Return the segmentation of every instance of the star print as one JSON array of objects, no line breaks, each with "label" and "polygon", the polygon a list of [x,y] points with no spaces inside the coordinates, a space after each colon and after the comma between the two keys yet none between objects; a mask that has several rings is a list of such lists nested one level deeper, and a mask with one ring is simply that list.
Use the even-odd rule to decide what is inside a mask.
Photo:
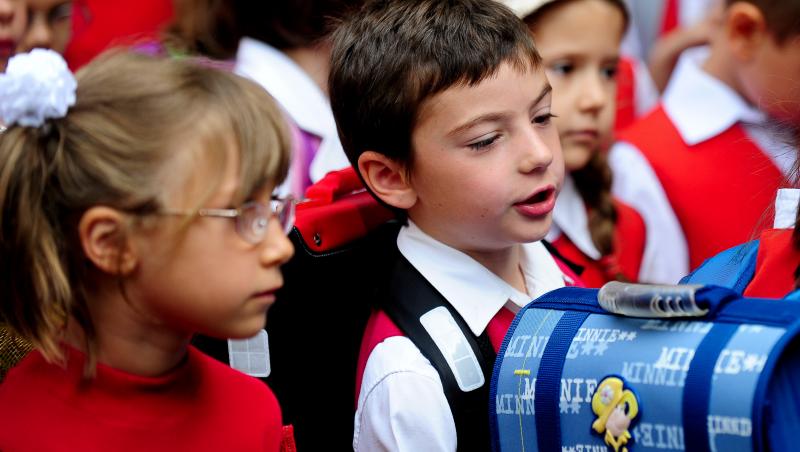
[{"label": "star print", "polygon": [[608,348],[608,344],[604,342],[601,342],[596,345],[594,353],[595,356],[602,356],[604,353]]}]

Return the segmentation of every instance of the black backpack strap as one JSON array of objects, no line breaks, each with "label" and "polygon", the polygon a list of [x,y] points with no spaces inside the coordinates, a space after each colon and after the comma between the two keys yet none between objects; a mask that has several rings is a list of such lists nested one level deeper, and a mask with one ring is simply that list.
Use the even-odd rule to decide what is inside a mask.
[{"label": "black backpack strap", "polygon": [[[478,450],[483,451],[490,449],[488,407],[489,409],[489,386],[496,355],[485,331],[478,338],[472,333],[464,320],[439,292],[400,254],[386,287],[387,292],[379,298],[382,302],[381,308],[390,318],[417,347],[439,373],[443,386],[456,426],[458,451]],[[443,307],[448,310],[463,333],[476,357],[484,377],[484,385],[467,393],[461,390],[452,371],[443,354],[419,320],[423,315],[438,307]]]},{"label": "black backpack strap", "polygon": [[541,240],[541,242],[550,254],[555,258],[559,260],[577,275],[579,276],[583,273],[585,269],[583,266],[571,261],[562,255],[549,241],[545,240]]}]

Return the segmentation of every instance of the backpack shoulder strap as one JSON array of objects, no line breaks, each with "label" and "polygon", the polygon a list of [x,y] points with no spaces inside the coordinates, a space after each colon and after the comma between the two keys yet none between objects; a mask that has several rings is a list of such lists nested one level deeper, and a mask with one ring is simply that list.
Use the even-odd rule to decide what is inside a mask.
[{"label": "backpack shoulder strap", "polygon": [[696,284],[715,285],[730,288],[741,295],[754,276],[759,245],[759,241],[755,240],[726,250],[704,261],[702,265],[681,280],[680,284]]},{"label": "backpack shoulder strap", "polygon": [[379,298],[382,303],[380,307],[415,345],[439,373],[456,426],[458,450],[489,450],[488,408],[489,400],[489,384],[496,355],[485,331],[478,338],[472,333],[461,316],[446,300],[402,255],[398,255],[397,262],[385,287],[386,292]]}]

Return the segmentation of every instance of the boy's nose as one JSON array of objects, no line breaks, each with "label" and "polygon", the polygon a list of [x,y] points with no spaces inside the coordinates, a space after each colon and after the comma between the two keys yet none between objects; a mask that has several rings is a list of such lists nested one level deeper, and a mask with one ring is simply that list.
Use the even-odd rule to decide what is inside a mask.
[{"label": "boy's nose", "polygon": [[545,130],[541,131],[537,130],[533,127],[528,127],[528,129],[521,139],[522,157],[520,160],[519,167],[520,172],[525,173],[533,172],[539,169],[546,168],[553,162],[553,150],[548,142],[543,138],[543,134],[551,133],[556,134],[555,139],[557,143],[557,135],[553,126],[549,126],[554,130]]},{"label": "boy's nose", "polygon": [[262,247],[260,256],[262,265],[266,267],[284,264],[294,255],[294,246],[287,236],[282,227],[277,219],[271,219],[269,229],[263,242],[260,246]]}]

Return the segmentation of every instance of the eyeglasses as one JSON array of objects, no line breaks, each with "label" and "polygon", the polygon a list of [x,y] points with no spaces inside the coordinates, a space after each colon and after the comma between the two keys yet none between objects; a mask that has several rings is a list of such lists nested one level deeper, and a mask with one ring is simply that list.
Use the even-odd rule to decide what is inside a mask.
[{"label": "eyeglasses", "polygon": [[235,218],[237,232],[242,239],[252,244],[257,244],[265,239],[268,228],[270,218],[274,216],[279,222],[285,234],[289,234],[294,224],[296,200],[290,196],[283,198],[273,196],[268,205],[260,202],[248,202],[236,209],[225,209],[205,208],[192,211],[169,209],[160,210],[159,214],[170,215],[195,215],[203,217]]}]

